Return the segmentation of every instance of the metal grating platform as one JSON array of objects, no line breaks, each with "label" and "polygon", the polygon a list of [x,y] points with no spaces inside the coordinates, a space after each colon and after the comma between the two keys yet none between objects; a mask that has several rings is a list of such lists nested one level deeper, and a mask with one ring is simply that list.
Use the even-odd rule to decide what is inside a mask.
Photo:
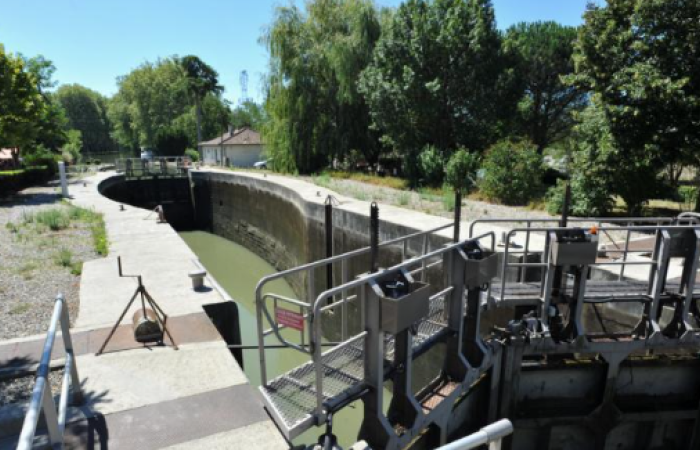
[{"label": "metal grating platform", "polygon": [[[291,440],[313,425],[313,412],[316,407],[317,398],[316,383],[316,364],[312,361],[274,379],[266,386],[261,386],[260,390],[271,412],[275,416],[278,424],[287,438]],[[342,346],[336,347],[324,353],[322,360],[324,377],[323,384],[325,401],[331,400],[362,384],[364,373],[364,361],[363,354],[364,336]]]},{"label": "metal grating platform", "polygon": [[[311,361],[274,379],[267,385],[259,388],[268,407],[285,436],[289,439],[293,439],[314,425],[314,412],[317,404],[316,377],[316,364]],[[323,396],[325,402],[330,402],[352,391],[361,391],[364,385],[364,335],[323,353]],[[445,293],[430,299],[429,314],[418,326],[413,341],[413,351],[417,351],[435,335],[446,327],[444,316]],[[394,337],[387,335],[385,341],[385,367],[388,369],[393,358],[394,348]]]}]

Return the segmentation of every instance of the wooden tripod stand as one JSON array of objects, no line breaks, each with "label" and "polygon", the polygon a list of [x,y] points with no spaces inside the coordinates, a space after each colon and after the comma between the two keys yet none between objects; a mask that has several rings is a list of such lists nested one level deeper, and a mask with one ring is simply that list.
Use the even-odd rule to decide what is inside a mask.
[{"label": "wooden tripod stand", "polygon": [[167,317],[165,313],[150,295],[143,284],[141,275],[123,275],[122,270],[121,257],[118,257],[118,268],[120,277],[126,277],[137,278],[138,285],[134,293],[125,308],[96,355],[97,356],[101,355],[116,331],[124,317],[138,296],[140,297],[142,314],[144,318],[148,318],[146,304],[148,304],[152,310],[157,322],[161,329],[159,343],[163,343],[162,338],[163,333],[167,334],[175,350],[179,349],[166,325]]}]

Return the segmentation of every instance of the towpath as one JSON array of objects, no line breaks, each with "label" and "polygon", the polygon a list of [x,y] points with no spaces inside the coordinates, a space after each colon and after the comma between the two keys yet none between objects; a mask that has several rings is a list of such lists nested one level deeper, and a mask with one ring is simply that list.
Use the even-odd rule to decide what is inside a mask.
[{"label": "towpath", "polygon": [[[170,448],[205,449],[286,449],[287,445],[265,412],[257,394],[204,311],[203,305],[225,302],[225,297],[212,287],[212,280],[207,280],[208,290],[194,291],[187,273],[196,268],[196,256],[169,225],[158,223],[156,215],[128,205],[124,208],[99,194],[97,187],[100,181],[114,174],[103,173],[85,179],[83,184],[71,186],[72,203],[82,207],[91,208],[104,214],[110,245],[110,257],[84,263],[80,292],[80,310],[72,332],[85,403],[69,412],[70,422],[66,431],[67,448],[149,449]],[[135,343],[131,334],[131,316],[140,305],[133,306],[102,356],[94,355],[136,289],[136,279],[118,277],[116,256],[122,256],[124,274],[142,275],[145,286],[169,317],[168,324],[180,349],[169,346],[147,347]],[[0,368],[27,367],[38,361],[45,336],[39,335],[0,342]],[[12,449],[27,405],[10,405],[0,409],[0,449]],[[57,341],[53,357],[58,366],[63,356],[60,350],[62,344]],[[46,436],[38,435],[35,442],[42,443]]]}]

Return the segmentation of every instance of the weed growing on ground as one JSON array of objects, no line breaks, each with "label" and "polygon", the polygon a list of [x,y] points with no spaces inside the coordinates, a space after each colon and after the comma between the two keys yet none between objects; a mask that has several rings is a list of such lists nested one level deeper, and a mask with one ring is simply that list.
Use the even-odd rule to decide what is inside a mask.
[{"label": "weed growing on ground", "polygon": [[10,309],[9,314],[13,315],[17,315],[22,314],[26,312],[30,309],[30,304],[26,303],[19,303]]},{"label": "weed growing on ground", "polygon": [[399,193],[398,197],[398,201],[401,206],[405,206],[409,204],[411,198],[411,194],[408,192],[403,192]]},{"label": "weed growing on ground", "polygon": [[56,264],[62,267],[69,267],[73,265],[73,254],[70,250],[63,248],[56,254],[54,260]]},{"label": "weed growing on ground", "polygon": [[28,261],[16,268],[16,272],[24,278],[25,280],[29,280],[33,278],[33,271],[37,269],[38,265],[33,261]]},{"label": "weed growing on ground", "polygon": [[455,209],[455,196],[454,192],[448,189],[444,189],[443,191],[442,202],[445,209],[449,212],[453,212]]},{"label": "weed growing on ground", "polygon": [[14,234],[18,233],[19,229],[19,226],[13,222],[7,222],[6,224],[6,228],[9,232]]},{"label": "weed growing on ground", "polygon": [[49,209],[47,210],[40,211],[35,215],[34,220],[38,224],[43,224],[53,231],[58,231],[69,227],[70,223],[70,218],[62,209]]},{"label": "weed growing on ground", "polygon": [[71,267],[71,274],[76,276],[80,276],[82,273],[82,265],[84,265],[80,262],[74,262]]}]

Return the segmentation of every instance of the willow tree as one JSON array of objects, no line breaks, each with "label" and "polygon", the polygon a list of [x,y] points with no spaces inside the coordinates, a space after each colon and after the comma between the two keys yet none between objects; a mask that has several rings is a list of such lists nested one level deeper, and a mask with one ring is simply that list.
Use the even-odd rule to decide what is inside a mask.
[{"label": "willow tree", "polygon": [[265,105],[269,118],[263,131],[269,153],[277,170],[307,173],[315,171],[325,166],[334,159],[343,159],[352,150],[359,150],[371,164],[378,159],[378,139],[371,129],[367,105],[357,89],[359,75],[369,62],[375,43],[381,33],[378,14],[372,2],[367,0],[315,0],[307,3],[305,13],[295,6],[281,7],[276,9],[274,22],[261,40],[270,53],[270,69],[267,98]]}]

